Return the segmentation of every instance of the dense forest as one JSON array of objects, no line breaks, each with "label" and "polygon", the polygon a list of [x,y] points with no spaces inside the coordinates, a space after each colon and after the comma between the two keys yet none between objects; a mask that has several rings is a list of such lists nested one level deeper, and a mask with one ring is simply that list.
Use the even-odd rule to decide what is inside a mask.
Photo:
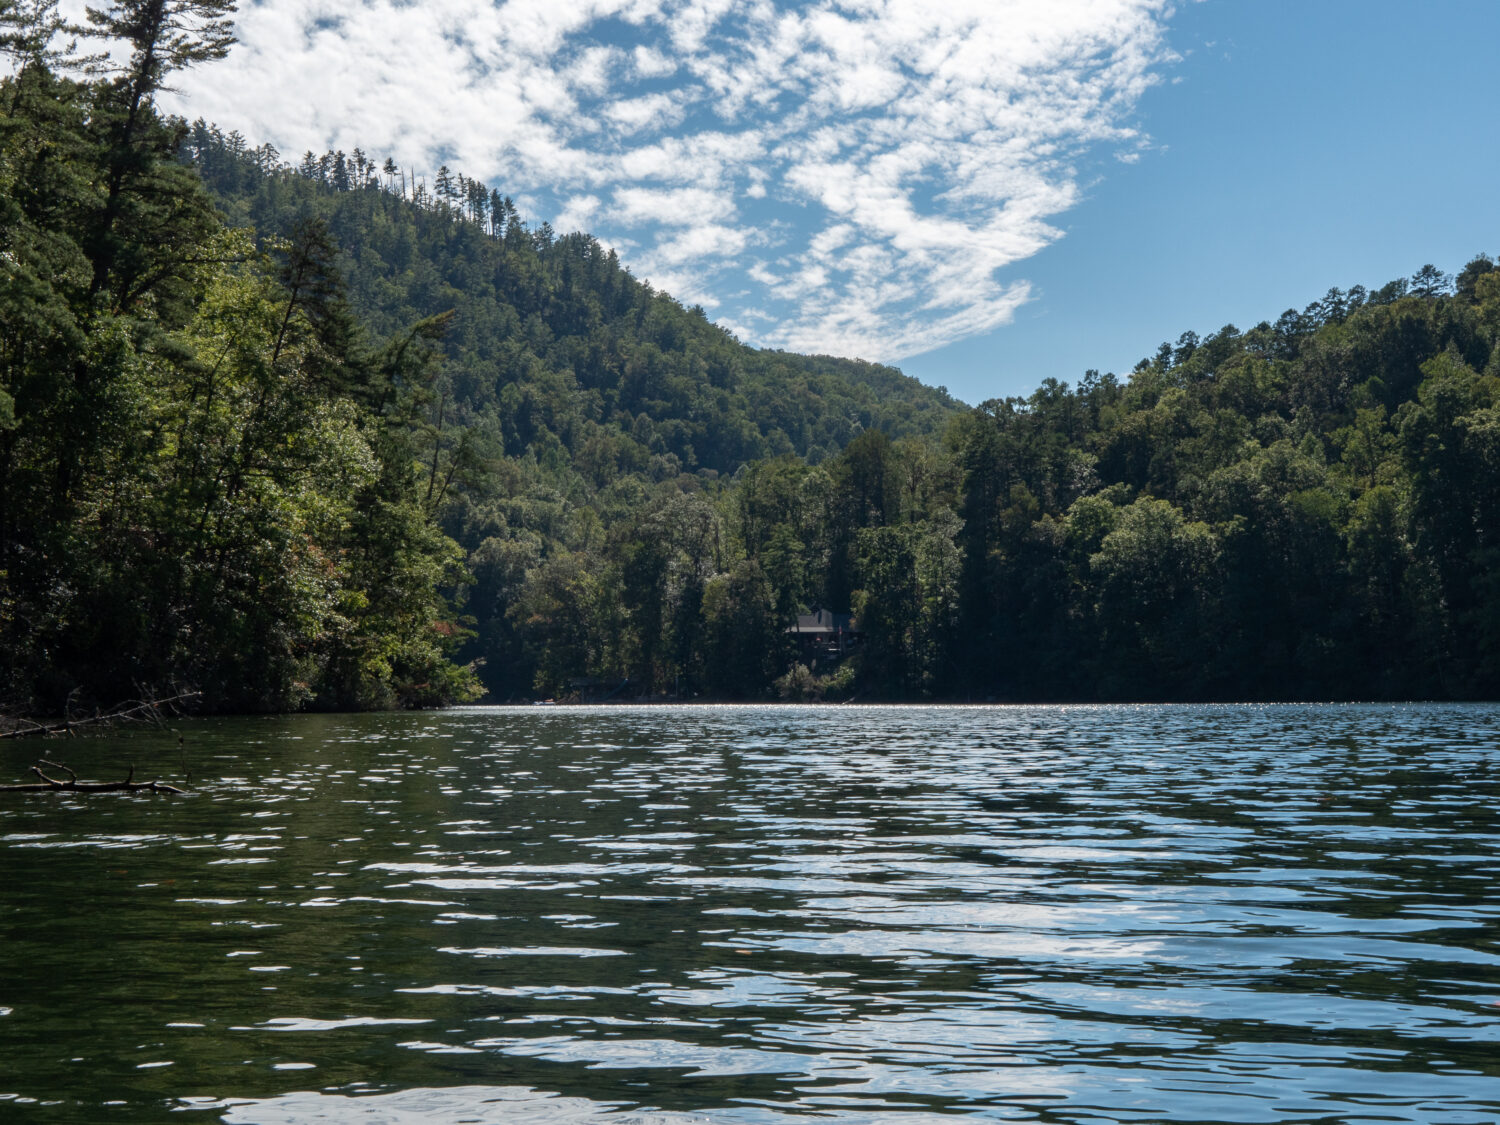
[{"label": "dense forest", "polygon": [[[1204,339],[1188,331],[1120,377],[1096,373],[964,412],[882,367],[745,350],[692,312],[634,282],[591,238],[526,229],[500,193],[442,167],[435,192],[391,163],[332,152],[290,164],[198,122],[185,146],[232,222],[285,234],[312,215],[329,224],[360,316],[387,329],[454,307],[443,387],[457,432],[487,452],[488,479],[455,495],[441,519],[467,552],[475,584],[460,594],[478,633],[467,649],[495,698],[564,693],[583,681],[631,682],[635,692],[729,697],[1099,699],[1493,697],[1500,682],[1500,583],[1496,583],[1500,273],[1480,254],[1452,278],[1431,266],[1372,291],[1357,285],[1242,333],[1230,325]],[[816,606],[856,616],[860,647],[843,659],[803,651],[785,630],[798,611]]]},{"label": "dense forest", "polygon": [[[61,27],[50,3],[0,3],[14,74],[0,85],[0,705],[36,710],[185,683],[218,709],[408,706],[616,692],[618,698],[1116,699],[1495,698],[1500,672],[1500,270],[1480,254],[1451,278],[1432,266],[1371,291],[1357,285],[1251,329],[1182,334],[1122,376],[1096,373],[969,409],[885,366],[754,350],[636,278],[592,237],[524,223],[508,196],[445,167],[426,179],[357,149],[284,161],[272,147],[156,114],[152,98],[171,71],[227,51],[226,4],[121,2],[95,18],[126,64],[82,80],[52,52]],[[854,617],[843,652],[787,632],[814,607]],[[189,33],[139,16],[165,10],[196,16]]]},{"label": "dense forest", "polygon": [[442,591],[463,580],[463,555],[434,519],[438,502],[418,473],[443,324],[419,321],[376,347],[357,329],[333,270],[334,248],[315,222],[258,249],[249,234],[226,227],[196,173],[177,159],[184,130],[154,110],[154,97],[176,70],[223,56],[230,42],[226,0],[199,3],[121,2],[91,14],[92,58],[60,58],[55,44],[73,38],[50,1],[0,2],[0,43],[13,63],[0,88],[0,664],[0,703],[15,711],[50,711],[191,686],[217,708],[374,707],[436,703],[476,694],[474,675],[448,658],[461,633]]}]

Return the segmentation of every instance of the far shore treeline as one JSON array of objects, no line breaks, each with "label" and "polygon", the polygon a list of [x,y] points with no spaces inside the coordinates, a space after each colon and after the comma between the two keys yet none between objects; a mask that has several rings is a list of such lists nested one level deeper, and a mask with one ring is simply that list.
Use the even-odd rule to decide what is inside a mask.
[{"label": "far shore treeline", "polygon": [[[924,699],[1047,700],[1497,698],[1500,680],[1500,269],[1482,253],[1450,276],[1433,266],[1375,289],[1339,290],[1274,322],[1166,343],[1124,377],[1095,373],[972,409],[885,366],[753,349],[636,278],[592,237],[523,224],[508,196],[444,166],[427,177],[357,150],[289,158],[208,125],[163,118],[154,99],[175,70],[221,57],[230,46],[229,0],[121,0],[94,15],[91,62],[61,50],[74,37],[49,0],[0,0],[0,40],[12,72],[0,82],[0,712],[42,714],[190,687],[213,710],[412,707],[486,698]],[[799,641],[787,627],[814,607],[854,618],[859,641],[841,658]]]}]

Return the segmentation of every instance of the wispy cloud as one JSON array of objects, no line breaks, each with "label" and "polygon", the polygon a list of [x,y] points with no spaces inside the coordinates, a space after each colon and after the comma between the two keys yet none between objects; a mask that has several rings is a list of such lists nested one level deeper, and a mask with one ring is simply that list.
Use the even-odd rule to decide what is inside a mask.
[{"label": "wispy cloud", "polygon": [[582,226],[623,249],[635,272],[688,301],[700,301],[753,343],[894,360],[1003,325],[1031,292],[1014,268],[1061,235],[1053,220],[1079,201],[1083,165],[1094,151],[1132,160],[1143,142],[1131,128],[1131,112],[1170,56],[1163,43],[1169,0],[826,0],[806,6],[762,0],[316,0],[261,0],[241,6],[238,47],[227,61],[185,76],[174,108],[294,152],[356,146],[424,172],[445,161],[525,200],[562,231]]}]

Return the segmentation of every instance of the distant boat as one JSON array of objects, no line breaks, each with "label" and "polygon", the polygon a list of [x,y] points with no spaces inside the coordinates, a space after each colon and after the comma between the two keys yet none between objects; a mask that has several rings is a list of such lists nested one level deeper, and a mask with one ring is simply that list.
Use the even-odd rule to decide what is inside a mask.
[{"label": "distant boat", "polygon": [[556,700],[551,698],[541,700],[536,700],[532,701],[532,706],[553,706],[557,705]]}]

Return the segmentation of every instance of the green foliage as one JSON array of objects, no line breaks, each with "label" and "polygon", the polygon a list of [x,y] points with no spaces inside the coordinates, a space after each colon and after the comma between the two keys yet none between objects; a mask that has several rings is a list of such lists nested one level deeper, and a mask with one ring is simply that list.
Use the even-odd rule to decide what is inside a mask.
[{"label": "green foliage", "polygon": [[[496,699],[579,694],[735,698],[1248,699],[1495,696],[1500,673],[1500,268],[1479,254],[1451,279],[1434,265],[1375,290],[1337,290],[1272,322],[1164,343],[1124,378],[1097,372],[969,410],[887,367],[752,349],[632,275],[592,238],[523,224],[509,198],[445,166],[433,185],[357,150],[283,163],[273,148],[158,116],[153,99],[172,70],[216,58],[228,47],[227,0],[121,0],[93,18],[126,63],[85,82],[58,77],[69,29],[48,0],[0,4],[0,46],[15,62],[0,86],[0,701],[47,709],[80,688],[105,701],[176,680],[196,684],[220,708],[432,706],[487,691]],[[795,615],[815,608],[857,621],[852,636],[793,635]]]},{"label": "green foliage", "polygon": [[1496,425],[1500,290],[1491,261],[1481,254],[1452,283],[1434,266],[1370,294],[1357,287],[1242,334],[1231,326],[1203,341],[1190,333],[1140,363],[1126,381],[1090,372],[1076,390],[1049,384],[1029,398],[986,403],[951,428],[948,449],[963,473],[960,687],[1000,698],[1234,699],[1492,697],[1500,686],[1494,570],[1500,521]]},{"label": "green foliage", "polygon": [[545,224],[529,229],[497,191],[444,169],[436,192],[395,169],[386,174],[360,152],[307,155],[295,170],[266,147],[257,149],[200,121],[188,129],[186,150],[232,222],[252,225],[265,236],[285,237],[310,214],[323,217],[335,238],[355,311],[377,334],[389,337],[420,318],[453,309],[455,322],[444,343],[449,398],[458,424],[484,429],[496,447],[512,457],[554,449],[596,489],[623,471],[655,479],[703,471],[729,475],[748,462],[789,452],[820,461],[864,431],[879,430],[894,436],[937,434],[957,403],[890,368],[858,361],[757,350],[744,346],[704,316],[633,278],[614,253],[583,233],[555,236]]},{"label": "green foliage", "polygon": [[210,707],[262,710],[302,706],[418,706],[471,697],[474,676],[450,659],[463,637],[439,592],[463,581],[462,551],[437,528],[420,488],[422,379],[409,354],[374,353],[364,346],[343,299],[327,236],[313,223],[264,258],[246,233],[226,230],[193,171],[174,159],[180,128],[156,116],[151,99],[170,70],[224,53],[227,3],[119,4],[96,20],[130,47],[130,63],[104,80],[76,83],[51,73],[45,35],[20,36],[28,61],[0,90],[0,558],[0,701],[30,709],[57,710],[68,697],[106,703],[178,681],[201,688]]},{"label": "green foliage", "polygon": [[413,424],[425,477],[422,500],[466,550],[475,585],[461,594],[475,627],[463,656],[482,660],[481,673],[493,699],[566,694],[574,682],[632,683],[632,694],[669,691],[749,698],[764,695],[791,655],[784,631],[790,616],[813,600],[849,603],[855,550],[844,510],[924,502],[934,483],[932,464],[913,453],[911,474],[862,499],[856,489],[885,487],[839,451],[851,443],[894,467],[893,438],[926,448],[958,406],[952,399],[888,368],[849,360],[760,351],[742,345],[702,315],[641,283],[592,238],[522,224],[508,198],[445,167],[433,190],[395,166],[354,153],[307,154],[294,170],[274,152],[199,122],[188,130],[185,148],[231,222],[253,224],[266,238],[289,238],[311,215],[321,218],[334,241],[352,312],[390,341],[426,316],[450,313],[426,386],[426,413]]}]

